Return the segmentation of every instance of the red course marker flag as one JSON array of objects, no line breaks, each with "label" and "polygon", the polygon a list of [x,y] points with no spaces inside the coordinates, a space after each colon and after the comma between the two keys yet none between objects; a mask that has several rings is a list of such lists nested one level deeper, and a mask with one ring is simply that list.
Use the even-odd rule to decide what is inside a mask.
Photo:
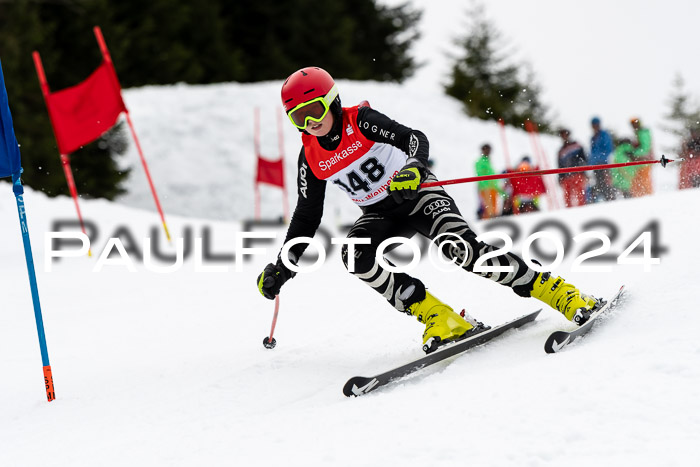
[{"label": "red course marker flag", "polygon": [[254,143],[257,162],[257,167],[255,179],[255,218],[259,220],[261,216],[260,212],[261,208],[260,203],[260,184],[266,184],[278,187],[282,189],[283,199],[283,210],[285,219],[289,219],[289,212],[284,173],[284,148],[281,113],[277,113],[278,140],[279,150],[279,159],[274,161],[264,158],[261,153],[260,136],[260,109],[256,107],[254,113]]},{"label": "red course marker flag", "polygon": [[264,183],[284,188],[284,178],[283,161],[282,159],[275,161],[270,161],[258,155],[258,161],[256,182],[260,183]]},{"label": "red course marker flag", "polygon": [[170,241],[170,236],[163,211],[140,144],[135,131],[129,112],[122,99],[121,89],[116,72],[100,28],[95,26],[93,31],[103,57],[101,65],[85,80],[77,85],[54,92],[50,91],[39,53],[33,51],[33,59],[56,139],[70,192],[74,201],[83,232],[85,231],[78,203],[77,189],[74,182],[68,155],[81,147],[97,139],[114,125],[122,112],[124,113],[142,163],[166,236]]},{"label": "red course marker flag", "polygon": [[103,62],[86,80],[74,86],[48,94],[45,99],[54,130],[60,154],[69,154],[77,150],[81,147],[97,139],[114,125],[121,113],[126,111],[119,88],[114,86],[115,78],[113,68],[108,62]]}]

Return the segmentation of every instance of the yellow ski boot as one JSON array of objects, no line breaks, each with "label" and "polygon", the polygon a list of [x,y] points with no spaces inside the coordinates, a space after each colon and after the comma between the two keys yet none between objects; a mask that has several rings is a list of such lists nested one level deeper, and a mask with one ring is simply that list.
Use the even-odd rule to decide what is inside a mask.
[{"label": "yellow ski boot", "polygon": [[548,272],[539,274],[533,286],[531,296],[538,299],[561,312],[569,320],[579,325],[585,323],[593,312],[600,306],[599,300],[587,295],[583,294],[573,285],[565,282],[564,278],[558,277],[553,277]]},{"label": "yellow ski boot", "polygon": [[431,353],[446,342],[452,341],[464,336],[469,333],[475,333],[482,330],[487,329],[483,324],[468,316],[464,311],[462,315],[456,313],[452,308],[446,305],[426,291],[426,296],[424,300],[411,305],[408,309],[411,315],[416,316],[418,321],[426,325],[423,335],[423,350],[427,353]]}]

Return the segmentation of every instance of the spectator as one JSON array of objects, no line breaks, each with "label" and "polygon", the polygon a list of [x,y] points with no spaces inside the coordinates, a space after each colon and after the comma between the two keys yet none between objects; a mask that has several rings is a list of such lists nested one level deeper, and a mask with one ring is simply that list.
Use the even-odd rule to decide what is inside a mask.
[{"label": "spectator", "polygon": [[[564,192],[564,199],[567,207],[580,206],[585,204],[586,191],[587,185],[587,178],[584,172],[575,172],[559,174],[559,182]],[[563,128],[558,132],[563,142],[563,144],[558,154],[558,163],[560,168],[570,168],[584,166],[587,162],[585,152],[582,146],[570,137],[570,130]]]},{"label": "spectator", "polygon": [[[588,163],[593,165],[608,164],[608,159],[614,148],[613,142],[609,133],[605,130],[601,129],[601,123],[599,117],[594,117],[591,121],[591,125],[594,133],[591,139],[591,149]],[[598,170],[593,172],[595,184],[591,187],[591,202],[595,202],[608,201],[614,199],[614,190],[610,185],[610,174],[608,170]]]},{"label": "spectator", "polygon": [[[616,189],[626,198],[632,197],[631,189],[633,181],[638,170],[638,166],[629,166],[612,169],[610,170],[611,174],[612,185]],[[621,138],[613,154],[613,163],[625,163],[633,160],[634,147],[629,138]]]},{"label": "spectator", "polygon": [[700,187],[700,125],[691,129],[689,138],[684,141],[682,150],[680,156],[684,159],[680,165],[680,173],[679,188],[682,189]]},{"label": "spectator", "polygon": [[[478,188],[479,196],[483,209],[481,216],[482,220],[494,217],[498,215],[498,203],[499,193],[504,193],[498,180],[483,180],[478,182]],[[490,162],[491,147],[488,143],[481,146],[481,155],[475,165],[477,176],[486,176],[496,174]]]},{"label": "spectator", "polygon": [[[513,215],[513,186],[510,179],[504,179],[503,181],[502,208],[501,215],[504,216]],[[502,172],[504,174],[511,172],[512,171],[507,169]]]},{"label": "spectator", "polygon": [[[642,126],[639,118],[634,117],[629,121],[635,132],[637,141],[633,144],[635,148],[633,154],[633,159],[637,161],[642,160],[652,160],[653,156],[651,134],[649,129]],[[651,173],[652,169],[652,165],[646,165],[639,168],[636,172],[634,180],[632,182],[631,193],[633,197],[637,197],[652,194],[653,192]]]},{"label": "spectator", "polygon": [[[539,211],[539,196],[547,191],[546,190],[541,174],[533,176],[513,178],[511,181],[512,187],[513,209],[513,213],[517,214],[536,211]],[[525,156],[517,167],[513,172],[525,172],[540,169],[532,165],[529,157]]]}]

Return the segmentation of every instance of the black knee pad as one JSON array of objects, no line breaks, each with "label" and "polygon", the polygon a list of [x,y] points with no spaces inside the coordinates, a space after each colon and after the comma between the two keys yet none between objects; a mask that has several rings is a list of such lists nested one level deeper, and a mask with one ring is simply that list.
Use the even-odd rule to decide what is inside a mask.
[{"label": "black knee pad", "polygon": [[424,284],[420,280],[413,278],[411,278],[410,284],[414,286],[413,294],[411,293],[410,297],[403,301],[403,304],[405,308],[405,312],[410,314],[408,308],[415,303],[417,303],[424,300],[426,296],[426,289]]},{"label": "black knee pad", "polygon": [[[369,272],[374,265],[376,249],[370,245],[354,245],[354,271],[351,273],[364,273]],[[344,244],[341,249],[341,255],[343,263],[347,269],[348,267],[348,259],[349,249],[347,244]]]}]

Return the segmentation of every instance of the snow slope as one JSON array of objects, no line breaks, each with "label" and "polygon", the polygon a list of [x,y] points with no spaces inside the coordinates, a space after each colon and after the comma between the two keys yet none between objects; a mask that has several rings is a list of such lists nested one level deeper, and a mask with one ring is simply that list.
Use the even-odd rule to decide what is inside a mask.
[{"label": "snow slope", "polygon": [[[698,254],[694,247],[699,191],[676,192],[677,168],[654,168],[657,196],[522,216],[501,227],[517,237],[514,250],[521,251],[525,238],[548,222],[568,238],[598,228],[613,238],[611,251],[619,255],[642,230],[657,223],[662,263],[646,273],[640,265],[615,265],[603,273],[570,271],[581,245],[573,245],[557,272],[592,294],[611,295],[622,282],[630,288],[627,304],[580,344],[559,355],[546,356],[541,347],[550,331],[570,324],[549,309],[534,324],[428,372],[354,401],[340,393],[347,378],[381,371],[420,356],[421,324],[389,308],[382,298],[345,272],[336,247],[320,271],[300,275],[284,288],[274,351],[260,345],[269,330],[273,305],[259,296],[253,282],[262,268],[277,254],[285,228],[265,229],[278,236],[265,253],[236,263],[237,241],[253,213],[253,111],[262,107],[262,153],[277,158],[276,122],[279,82],[250,85],[168,86],[127,90],[125,94],[174,237],[187,240],[188,258],[179,266],[157,261],[149,266],[138,258],[152,237],[154,251],[174,252],[174,245],[165,246],[148,187],[133,147],[122,162],[135,168],[128,183],[129,194],[118,202],[81,200],[84,217],[98,229],[91,257],[60,259],[47,272],[45,233],[57,230],[56,222],[75,219],[73,201],[28,190],[26,200],[57,400],[47,404],[41,382],[41,362],[15,209],[9,187],[0,200],[0,466],[246,465],[250,464],[368,466],[390,463],[421,466],[449,461],[473,465],[589,465],[595,462],[647,465],[688,465],[700,452],[693,442],[700,434],[700,345],[693,333],[700,323],[694,304]],[[505,167],[498,126],[464,117],[455,101],[418,84],[339,82],[345,106],[368,99],[375,108],[429,135],[436,173],[442,178],[470,176],[481,143],[492,142],[496,169]],[[425,259],[416,272],[439,298],[494,325],[540,306],[534,299],[523,299],[484,279],[461,272],[442,272]],[[323,226],[332,236],[343,236],[342,228],[360,213],[339,190],[329,189]],[[475,186],[458,185],[448,188],[477,232],[491,230],[488,223],[475,221]],[[299,133],[283,120],[286,181],[294,187]],[[109,238],[120,236],[136,271],[99,259]],[[507,129],[511,160],[531,152],[529,137],[522,131]],[[262,189],[265,218],[281,216],[279,190]],[[551,165],[559,141],[541,137]],[[197,237],[208,254],[194,254]]]},{"label": "snow slope", "polygon": [[[611,250],[619,254],[647,222],[658,220],[661,244],[668,249],[649,273],[637,265],[614,265],[605,273],[571,272],[572,254],[556,271],[586,291],[608,296],[623,282],[630,290],[625,304],[581,343],[558,355],[546,355],[541,347],[550,331],[571,326],[554,311],[545,310],[535,323],[436,368],[362,398],[346,399],[340,391],[349,376],[371,374],[420,356],[421,324],[389,308],[382,298],[345,272],[336,249],[319,271],[300,275],[284,287],[277,330],[278,347],[267,351],[260,343],[269,331],[273,304],[260,297],[253,283],[259,271],[276,252],[281,240],[236,271],[233,259],[204,266],[226,268],[225,272],[198,272],[192,256],[174,273],[155,273],[136,260],[134,273],[119,265],[104,265],[101,272],[93,272],[107,240],[120,226],[128,229],[141,250],[152,227],[159,233],[157,214],[103,201],[83,201],[84,214],[100,227],[100,236],[93,246],[94,257],[61,259],[46,273],[44,234],[55,219],[72,218],[73,207],[69,198],[50,199],[30,190],[26,198],[57,400],[47,404],[41,382],[41,364],[20,238],[9,192],[0,203],[0,293],[0,466],[255,465],[315,466],[434,465],[650,465],[691,465],[700,453],[700,346],[696,334],[700,321],[695,304],[698,254],[695,245],[699,191],[660,193],[652,197],[514,218],[523,235],[516,245],[542,221],[560,220],[577,235],[588,222],[607,220],[620,230]],[[523,299],[489,281],[461,272],[444,273],[425,260],[415,272],[441,298],[456,307],[465,307],[480,320],[496,324],[541,306],[535,299]],[[240,223],[169,216],[173,236],[182,237],[188,226],[197,238],[208,227],[216,255],[233,254]],[[489,226],[478,221],[473,227],[483,233]],[[203,212],[209,206],[206,198],[199,198]],[[335,234],[334,223],[324,223]]]},{"label": "snow slope", "polygon": [[[56,230],[55,221],[75,219],[73,202],[28,190],[26,200],[57,400],[47,404],[41,381],[41,364],[16,212],[8,184],[0,195],[0,445],[0,466],[241,466],[265,464],[284,466],[466,465],[487,466],[692,465],[700,454],[700,345],[695,334],[700,322],[695,304],[698,252],[694,249],[700,191],[676,192],[677,168],[654,169],[657,196],[510,218],[506,231],[519,234],[514,249],[521,252],[525,238],[548,222],[557,236],[566,227],[566,238],[597,228],[614,237],[611,251],[619,255],[644,228],[657,224],[662,263],[646,273],[640,265],[608,264],[609,272],[572,272],[572,264],[581,247],[575,243],[556,271],[589,293],[609,296],[623,282],[629,289],[626,303],[582,341],[559,355],[546,355],[541,348],[548,333],[571,325],[553,310],[545,310],[535,323],[435,368],[356,400],[343,397],[340,389],[351,375],[370,375],[420,356],[422,325],[388,307],[382,298],[345,272],[336,249],[318,272],[299,275],[284,288],[276,333],[278,348],[267,350],[260,344],[269,331],[273,305],[259,296],[254,284],[257,274],[278,251],[285,228],[266,230],[278,234],[266,253],[243,263],[232,260],[245,222],[253,216],[253,111],[259,105],[262,116],[262,153],[277,159],[276,118],[279,111],[279,82],[254,84],[180,85],[125,90],[125,95],[174,238],[209,238],[208,251],[222,260],[197,266],[194,253],[170,272],[162,261],[148,267],[132,252],[143,252],[148,237],[161,241],[154,249],[172,251],[163,241],[153,202],[134,147],[121,163],[133,167],[127,195],[116,203],[83,199],[83,215],[99,229],[92,257],[55,260],[49,273],[45,268],[45,233]],[[429,135],[436,173],[442,178],[470,176],[481,143],[492,143],[494,167],[506,168],[498,126],[464,117],[457,102],[442,95],[435,80],[422,74],[405,84],[339,81],[344,106],[368,99],[376,109]],[[535,299],[522,299],[492,282],[461,272],[442,272],[425,259],[415,273],[442,299],[494,325],[541,306]],[[332,235],[343,236],[340,226],[353,221],[359,212],[339,190],[329,189],[324,226]],[[118,234],[130,252],[135,272],[122,265],[105,265],[95,272],[108,239]],[[472,184],[448,189],[478,233],[491,230],[489,223],[474,221],[476,195]],[[283,121],[286,181],[293,188],[299,139],[295,128]],[[509,157],[514,161],[532,152],[527,134],[508,128]],[[281,215],[279,190],[262,189],[264,214],[269,219]],[[542,137],[551,166],[559,139]],[[573,128],[587,128],[588,111],[572,108],[581,119]],[[444,51],[434,39],[422,42],[423,51]],[[441,20],[441,35],[453,35]],[[575,135],[584,143],[590,135],[579,131]]]}]

